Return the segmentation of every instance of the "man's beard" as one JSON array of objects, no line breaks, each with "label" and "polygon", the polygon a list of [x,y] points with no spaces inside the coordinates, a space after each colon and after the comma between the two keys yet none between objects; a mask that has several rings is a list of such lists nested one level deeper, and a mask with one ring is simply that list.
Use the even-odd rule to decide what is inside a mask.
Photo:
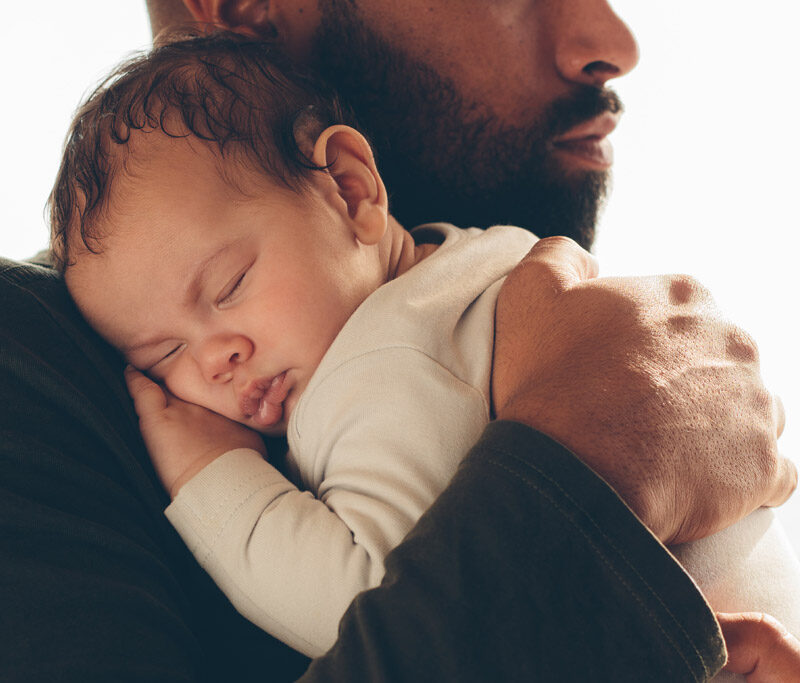
[{"label": "man's beard", "polygon": [[351,0],[320,0],[321,20],[315,43],[315,67],[354,109],[362,131],[370,138],[390,196],[392,213],[407,227],[430,221],[448,221],[463,227],[513,223],[531,230],[540,236],[569,235],[587,249],[593,242],[597,218],[606,196],[608,173],[604,171],[566,171],[548,148],[553,138],[600,113],[621,111],[621,103],[613,91],[578,85],[570,96],[553,102],[526,127],[503,126],[486,107],[465,101],[450,80],[391,46],[363,24]]}]

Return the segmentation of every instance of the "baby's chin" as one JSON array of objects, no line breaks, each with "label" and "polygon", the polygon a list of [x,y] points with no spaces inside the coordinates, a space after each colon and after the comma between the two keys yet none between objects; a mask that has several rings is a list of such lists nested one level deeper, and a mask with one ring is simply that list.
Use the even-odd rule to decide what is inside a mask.
[{"label": "baby's chin", "polygon": [[285,436],[287,429],[289,415],[285,405],[282,404],[278,405],[270,405],[268,409],[260,413],[248,417],[241,421],[246,426],[266,436]]}]

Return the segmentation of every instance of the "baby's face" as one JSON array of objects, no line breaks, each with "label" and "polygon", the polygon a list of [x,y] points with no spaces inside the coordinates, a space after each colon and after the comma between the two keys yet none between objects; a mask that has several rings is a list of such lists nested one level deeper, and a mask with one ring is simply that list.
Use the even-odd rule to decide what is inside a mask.
[{"label": "baby's face", "polygon": [[217,159],[203,145],[165,138],[134,176],[119,178],[112,190],[112,204],[100,254],[81,253],[66,274],[67,285],[86,319],[136,367],[162,383],[177,397],[208,408],[263,433],[283,434],[291,411],[330,344],[354,310],[382,282],[374,249],[358,242],[329,200],[314,187],[302,196],[263,180],[247,185],[247,199],[220,178]]}]

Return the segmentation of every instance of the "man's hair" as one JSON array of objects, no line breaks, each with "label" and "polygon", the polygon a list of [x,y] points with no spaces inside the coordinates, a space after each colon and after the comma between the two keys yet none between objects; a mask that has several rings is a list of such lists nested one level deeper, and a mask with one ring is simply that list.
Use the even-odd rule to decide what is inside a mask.
[{"label": "man's hair", "polygon": [[194,137],[213,145],[222,158],[232,158],[298,192],[304,190],[309,174],[322,168],[314,166],[298,144],[301,137],[312,141],[326,127],[340,123],[354,124],[354,119],[333,90],[314,77],[295,68],[276,45],[226,32],[209,35],[184,37],[132,58],[117,67],[90,95],[78,109],[66,139],[61,166],[48,202],[51,230],[51,251],[54,264],[62,273],[69,264],[69,241],[78,229],[85,248],[96,253],[100,236],[95,228],[96,220],[108,207],[113,178],[126,170],[126,156],[132,133],[159,131],[173,138]]}]

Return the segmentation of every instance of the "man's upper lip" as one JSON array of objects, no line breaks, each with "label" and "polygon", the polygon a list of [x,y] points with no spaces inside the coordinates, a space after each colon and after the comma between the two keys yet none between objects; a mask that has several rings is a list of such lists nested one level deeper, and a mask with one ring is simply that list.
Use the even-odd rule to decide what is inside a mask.
[{"label": "man's upper lip", "polygon": [[606,112],[575,126],[562,135],[553,139],[553,144],[569,142],[590,138],[599,140],[604,138],[610,134],[616,127],[620,119],[621,113],[616,113]]}]

